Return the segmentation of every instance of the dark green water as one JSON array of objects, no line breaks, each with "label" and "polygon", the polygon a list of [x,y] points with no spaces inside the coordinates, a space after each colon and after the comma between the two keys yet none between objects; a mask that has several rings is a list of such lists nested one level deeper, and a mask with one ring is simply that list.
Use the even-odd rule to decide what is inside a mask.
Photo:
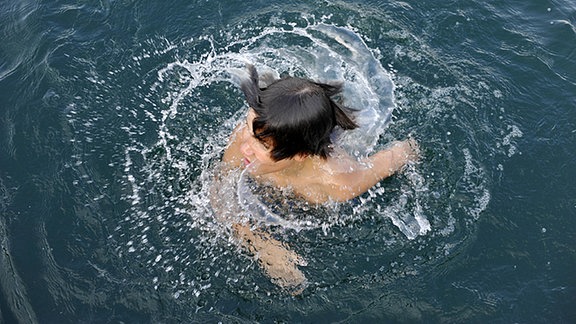
[{"label": "dark green water", "polygon": [[[0,189],[0,323],[196,322],[505,323],[575,323],[576,317],[576,7],[571,1],[386,1],[263,2],[203,1],[142,2],[130,1],[85,1],[81,2],[9,0],[0,3]],[[354,202],[317,211],[325,217],[317,225],[300,231],[275,229],[277,234],[309,262],[302,269],[311,284],[300,297],[290,297],[271,284],[249,257],[239,252],[213,217],[207,199],[207,183],[233,125],[242,117],[244,103],[231,75],[247,61],[280,72],[347,81],[350,107],[393,108],[392,121],[378,126],[376,148],[411,134],[420,141],[423,153],[421,163],[375,188]]]}]

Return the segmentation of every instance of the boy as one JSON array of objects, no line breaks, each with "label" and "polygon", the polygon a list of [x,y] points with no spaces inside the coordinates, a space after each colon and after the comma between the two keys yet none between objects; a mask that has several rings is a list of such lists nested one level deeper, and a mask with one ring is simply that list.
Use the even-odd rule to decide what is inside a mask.
[{"label": "boy", "polygon": [[[249,66],[250,78],[240,85],[250,107],[245,121],[235,128],[222,159],[224,169],[245,168],[258,181],[267,183],[280,188],[290,188],[297,195],[310,202],[319,204],[331,201],[342,202],[358,196],[382,180],[401,170],[404,165],[418,158],[418,145],[413,139],[395,142],[387,148],[359,161],[334,148],[330,137],[336,126],[346,130],[357,128],[351,110],[337,103],[331,98],[341,92],[341,85],[329,85],[293,77],[284,78],[273,82],[261,90],[258,85],[258,75],[254,66]],[[268,234],[245,224],[234,224],[233,229],[243,246],[256,255],[260,264],[275,283],[282,287],[291,289],[294,294],[300,293],[306,282],[304,275],[296,266],[302,262],[298,256]]]}]

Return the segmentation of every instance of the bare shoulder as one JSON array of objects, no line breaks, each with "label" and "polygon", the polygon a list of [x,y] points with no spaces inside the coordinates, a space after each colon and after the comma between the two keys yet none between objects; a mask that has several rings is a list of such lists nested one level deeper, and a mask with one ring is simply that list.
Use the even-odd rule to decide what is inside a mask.
[{"label": "bare shoulder", "polygon": [[315,193],[317,202],[338,201],[346,201],[362,193],[358,187],[358,177],[361,172],[370,167],[358,161],[346,154],[340,152],[328,158],[318,169],[315,177],[315,181],[309,183],[308,190]]},{"label": "bare shoulder", "polygon": [[274,182],[280,186],[290,187],[297,195],[312,203],[322,204],[334,199],[332,193],[335,188],[339,187],[341,182],[338,179],[338,174],[345,173],[346,167],[342,162],[329,158],[325,161],[315,157],[315,162],[310,166],[301,171],[295,176],[277,179]]},{"label": "bare shoulder", "polygon": [[386,148],[364,159],[358,160],[345,154],[337,154],[336,156],[329,158],[323,166],[321,182],[317,184],[319,189],[327,200],[338,201],[345,201],[356,197],[365,192],[380,181],[400,171],[408,162],[417,160],[419,155],[419,151],[417,142],[411,138],[406,140],[393,142]]}]

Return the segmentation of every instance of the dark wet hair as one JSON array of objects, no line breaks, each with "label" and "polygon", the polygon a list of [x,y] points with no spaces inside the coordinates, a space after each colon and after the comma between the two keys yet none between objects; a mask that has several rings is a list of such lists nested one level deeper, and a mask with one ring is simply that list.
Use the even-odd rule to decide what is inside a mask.
[{"label": "dark wet hair", "polygon": [[336,125],[346,130],[358,127],[352,116],[353,110],[343,106],[334,101],[332,97],[340,93],[342,89],[342,84],[324,84],[297,77],[287,77],[274,81],[265,88],[259,88],[258,84],[259,80],[255,66],[249,65],[250,78],[242,83],[241,87],[251,108],[257,113],[252,125],[256,138],[262,142],[272,146],[271,157],[277,161],[293,157],[300,154],[305,155],[316,155],[326,159],[331,152],[332,148],[330,136]]}]

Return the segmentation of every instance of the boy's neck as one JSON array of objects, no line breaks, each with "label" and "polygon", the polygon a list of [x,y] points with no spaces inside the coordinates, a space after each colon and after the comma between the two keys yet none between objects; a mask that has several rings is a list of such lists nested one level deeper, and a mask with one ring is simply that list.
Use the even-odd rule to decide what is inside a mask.
[{"label": "boy's neck", "polygon": [[318,168],[321,158],[316,156],[307,156],[303,157],[296,157],[292,159],[291,165],[284,169],[279,171],[277,175],[284,177],[304,177],[310,176],[312,172]]}]

